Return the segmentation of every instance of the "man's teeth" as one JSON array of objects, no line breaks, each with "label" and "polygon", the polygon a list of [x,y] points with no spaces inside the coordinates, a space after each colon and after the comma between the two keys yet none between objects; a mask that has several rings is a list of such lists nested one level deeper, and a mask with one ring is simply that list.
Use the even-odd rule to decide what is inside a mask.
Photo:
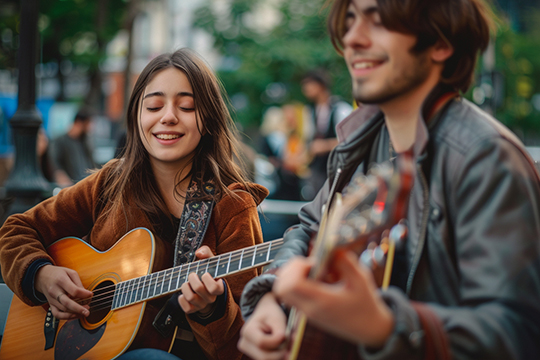
[{"label": "man's teeth", "polygon": [[374,62],[357,62],[359,63],[354,63],[353,67],[356,69],[363,69],[372,68],[376,66],[376,63]]},{"label": "man's teeth", "polygon": [[157,134],[156,137],[163,140],[168,140],[175,139],[180,137],[179,135],[165,134]]}]

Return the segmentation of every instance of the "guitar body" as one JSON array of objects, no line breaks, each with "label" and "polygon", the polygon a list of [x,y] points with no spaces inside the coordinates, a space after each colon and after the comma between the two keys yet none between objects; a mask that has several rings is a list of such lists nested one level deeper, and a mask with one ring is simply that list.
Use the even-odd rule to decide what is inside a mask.
[{"label": "guitar body", "polygon": [[[406,214],[409,193],[413,183],[413,175],[414,163],[411,151],[400,154],[397,160],[397,169],[389,162],[372,167],[366,176],[353,177],[342,193],[335,193],[333,204],[331,196],[325,206],[319,229],[309,255],[315,265],[310,269],[309,278],[324,282],[335,260],[333,256],[338,248],[356,253],[364,265],[372,271],[373,278],[379,287],[386,289],[390,280],[393,259],[396,247],[404,243],[406,236],[406,226],[399,222]],[[357,345],[327,333],[309,324],[306,316],[293,307],[290,312],[287,326],[288,346],[286,360],[313,360],[317,359],[344,360],[361,360]]]},{"label": "guitar body", "polygon": [[[359,355],[357,345],[326,333],[307,323],[303,333],[302,340],[298,353],[294,359],[299,360],[311,360],[315,359],[336,360],[361,360]],[[289,354],[286,358],[290,358]]]},{"label": "guitar body", "polygon": [[[165,339],[152,329],[151,322],[160,307],[151,305],[155,301],[145,301],[115,310],[108,308],[92,313],[88,319],[64,321],[58,323],[54,346],[46,350],[45,334],[47,311],[41,306],[30,307],[14,296],[10,308],[0,349],[0,359],[102,359],[113,359],[130,349],[142,347],[153,347],[169,351],[173,338]],[[47,249],[57,265],[73,269],[77,271],[85,288],[95,292],[101,288],[151,273],[153,268],[158,267],[164,268],[156,254],[164,250],[158,247],[150,231],[140,228],[130,232],[120,239],[115,245],[105,252],[98,251],[80,239],[72,237],[58,240]]]}]

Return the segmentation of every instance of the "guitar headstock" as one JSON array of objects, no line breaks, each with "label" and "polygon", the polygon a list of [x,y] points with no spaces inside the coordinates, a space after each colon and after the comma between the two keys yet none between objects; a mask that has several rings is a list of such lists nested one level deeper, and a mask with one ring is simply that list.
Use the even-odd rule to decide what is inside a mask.
[{"label": "guitar headstock", "polygon": [[317,268],[312,269],[315,277],[324,270],[334,250],[340,248],[352,250],[359,254],[367,248],[368,244],[379,244],[382,240],[388,242],[390,229],[406,216],[408,197],[413,184],[414,168],[413,158],[410,151],[399,155],[396,159],[396,163],[388,162],[372,166],[368,173],[355,176],[340,195],[338,193],[330,209],[318,235],[311,255],[316,257]]}]

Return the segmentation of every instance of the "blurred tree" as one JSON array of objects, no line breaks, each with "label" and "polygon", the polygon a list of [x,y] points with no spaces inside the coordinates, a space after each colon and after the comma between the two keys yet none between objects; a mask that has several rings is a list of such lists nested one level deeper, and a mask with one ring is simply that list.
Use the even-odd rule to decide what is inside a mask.
[{"label": "blurred tree", "polygon": [[54,62],[58,65],[58,77],[60,84],[59,100],[63,100],[64,94],[64,77],[73,64],[87,68],[90,84],[90,88],[84,99],[84,103],[94,108],[100,108],[102,75],[99,64],[104,60],[106,55],[105,50],[106,46],[122,27],[127,7],[125,0],[49,0],[40,2],[40,27],[42,39],[42,63]]},{"label": "blurred tree", "polygon": [[519,32],[514,31],[511,26],[501,27],[496,41],[496,69],[504,76],[504,95],[502,105],[497,111],[497,117],[508,126],[525,141],[527,145],[540,145],[540,8],[531,7],[522,20],[527,31]]},{"label": "blurred tree", "polygon": [[[89,78],[90,88],[83,100],[85,104],[100,109],[102,75],[99,64],[106,58],[105,48],[108,43],[124,25],[124,20],[127,7],[126,0],[48,0],[40,2],[40,15],[38,25],[40,33],[41,57],[38,62],[44,64],[53,64],[52,69],[61,86],[57,100],[65,100],[64,83],[65,77],[72,69],[82,68]],[[0,69],[16,69],[16,54],[18,47],[19,1],[3,0],[0,9]]]},{"label": "blurred tree", "polygon": [[223,56],[221,64],[217,70],[229,94],[239,122],[246,127],[258,126],[264,109],[271,105],[278,105],[294,100],[306,101],[301,93],[300,82],[305,72],[314,68],[321,67],[328,70],[333,80],[333,92],[341,96],[347,101],[351,101],[350,80],[344,61],[334,50],[329,39],[326,28],[327,11],[321,9],[325,0],[232,0],[223,8],[216,8],[216,3],[201,7],[196,14],[195,26],[202,28],[212,34],[215,40],[215,47]]},{"label": "blurred tree", "polygon": [[19,12],[19,1],[15,0],[5,0],[0,7],[0,69],[7,69],[12,71],[16,69],[16,53],[19,45],[18,38]]}]

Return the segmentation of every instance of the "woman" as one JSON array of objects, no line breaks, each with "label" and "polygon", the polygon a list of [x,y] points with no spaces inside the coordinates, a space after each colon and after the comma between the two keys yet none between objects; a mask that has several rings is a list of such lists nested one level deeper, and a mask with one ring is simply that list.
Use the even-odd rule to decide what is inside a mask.
[{"label": "woman", "polygon": [[[88,305],[81,305],[79,300],[91,297],[92,293],[83,287],[78,274],[73,270],[56,266],[44,249],[56,240],[68,236],[82,237],[98,251],[105,251],[126,233],[137,227],[149,228],[166,250],[163,258],[158,259],[166,268],[183,261],[192,261],[196,257],[200,259],[246,247],[262,242],[262,234],[256,207],[268,193],[264,187],[246,182],[244,172],[232,159],[238,158],[233,123],[221,94],[221,85],[213,73],[199,57],[189,50],[182,49],[170,54],[163,54],[152,60],[140,74],[131,96],[127,113],[127,142],[123,157],[112,160],[95,173],[24,213],[11,216],[0,230],[0,261],[5,282],[28,306],[48,302],[53,315],[60,320],[89,316]],[[253,270],[215,281],[209,273],[200,276],[193,272],[181,287],[182,293],[169,301],[182,311],[172,310],[172,318],[181,323],[171,352],[184,360],[203,358],[237,359],[243,357],[236,348],[239,330],[243,322],[237,302],[245,283],[258,274]],[[191,242],[176,244],[175,239],[181,235],[183,216],[203,201],[214,203],[199,250]],[[165,301],[150,301],[146,312],[160,311]],[[151,339],[155,328],[151,326],[142,334],[145,340]],[[192,246],[190,254],[173,256],[186,246]],[[128,358],[137,358],[136,352],[123,354]],[[135,346],[141,346],[136,339]]]}]

